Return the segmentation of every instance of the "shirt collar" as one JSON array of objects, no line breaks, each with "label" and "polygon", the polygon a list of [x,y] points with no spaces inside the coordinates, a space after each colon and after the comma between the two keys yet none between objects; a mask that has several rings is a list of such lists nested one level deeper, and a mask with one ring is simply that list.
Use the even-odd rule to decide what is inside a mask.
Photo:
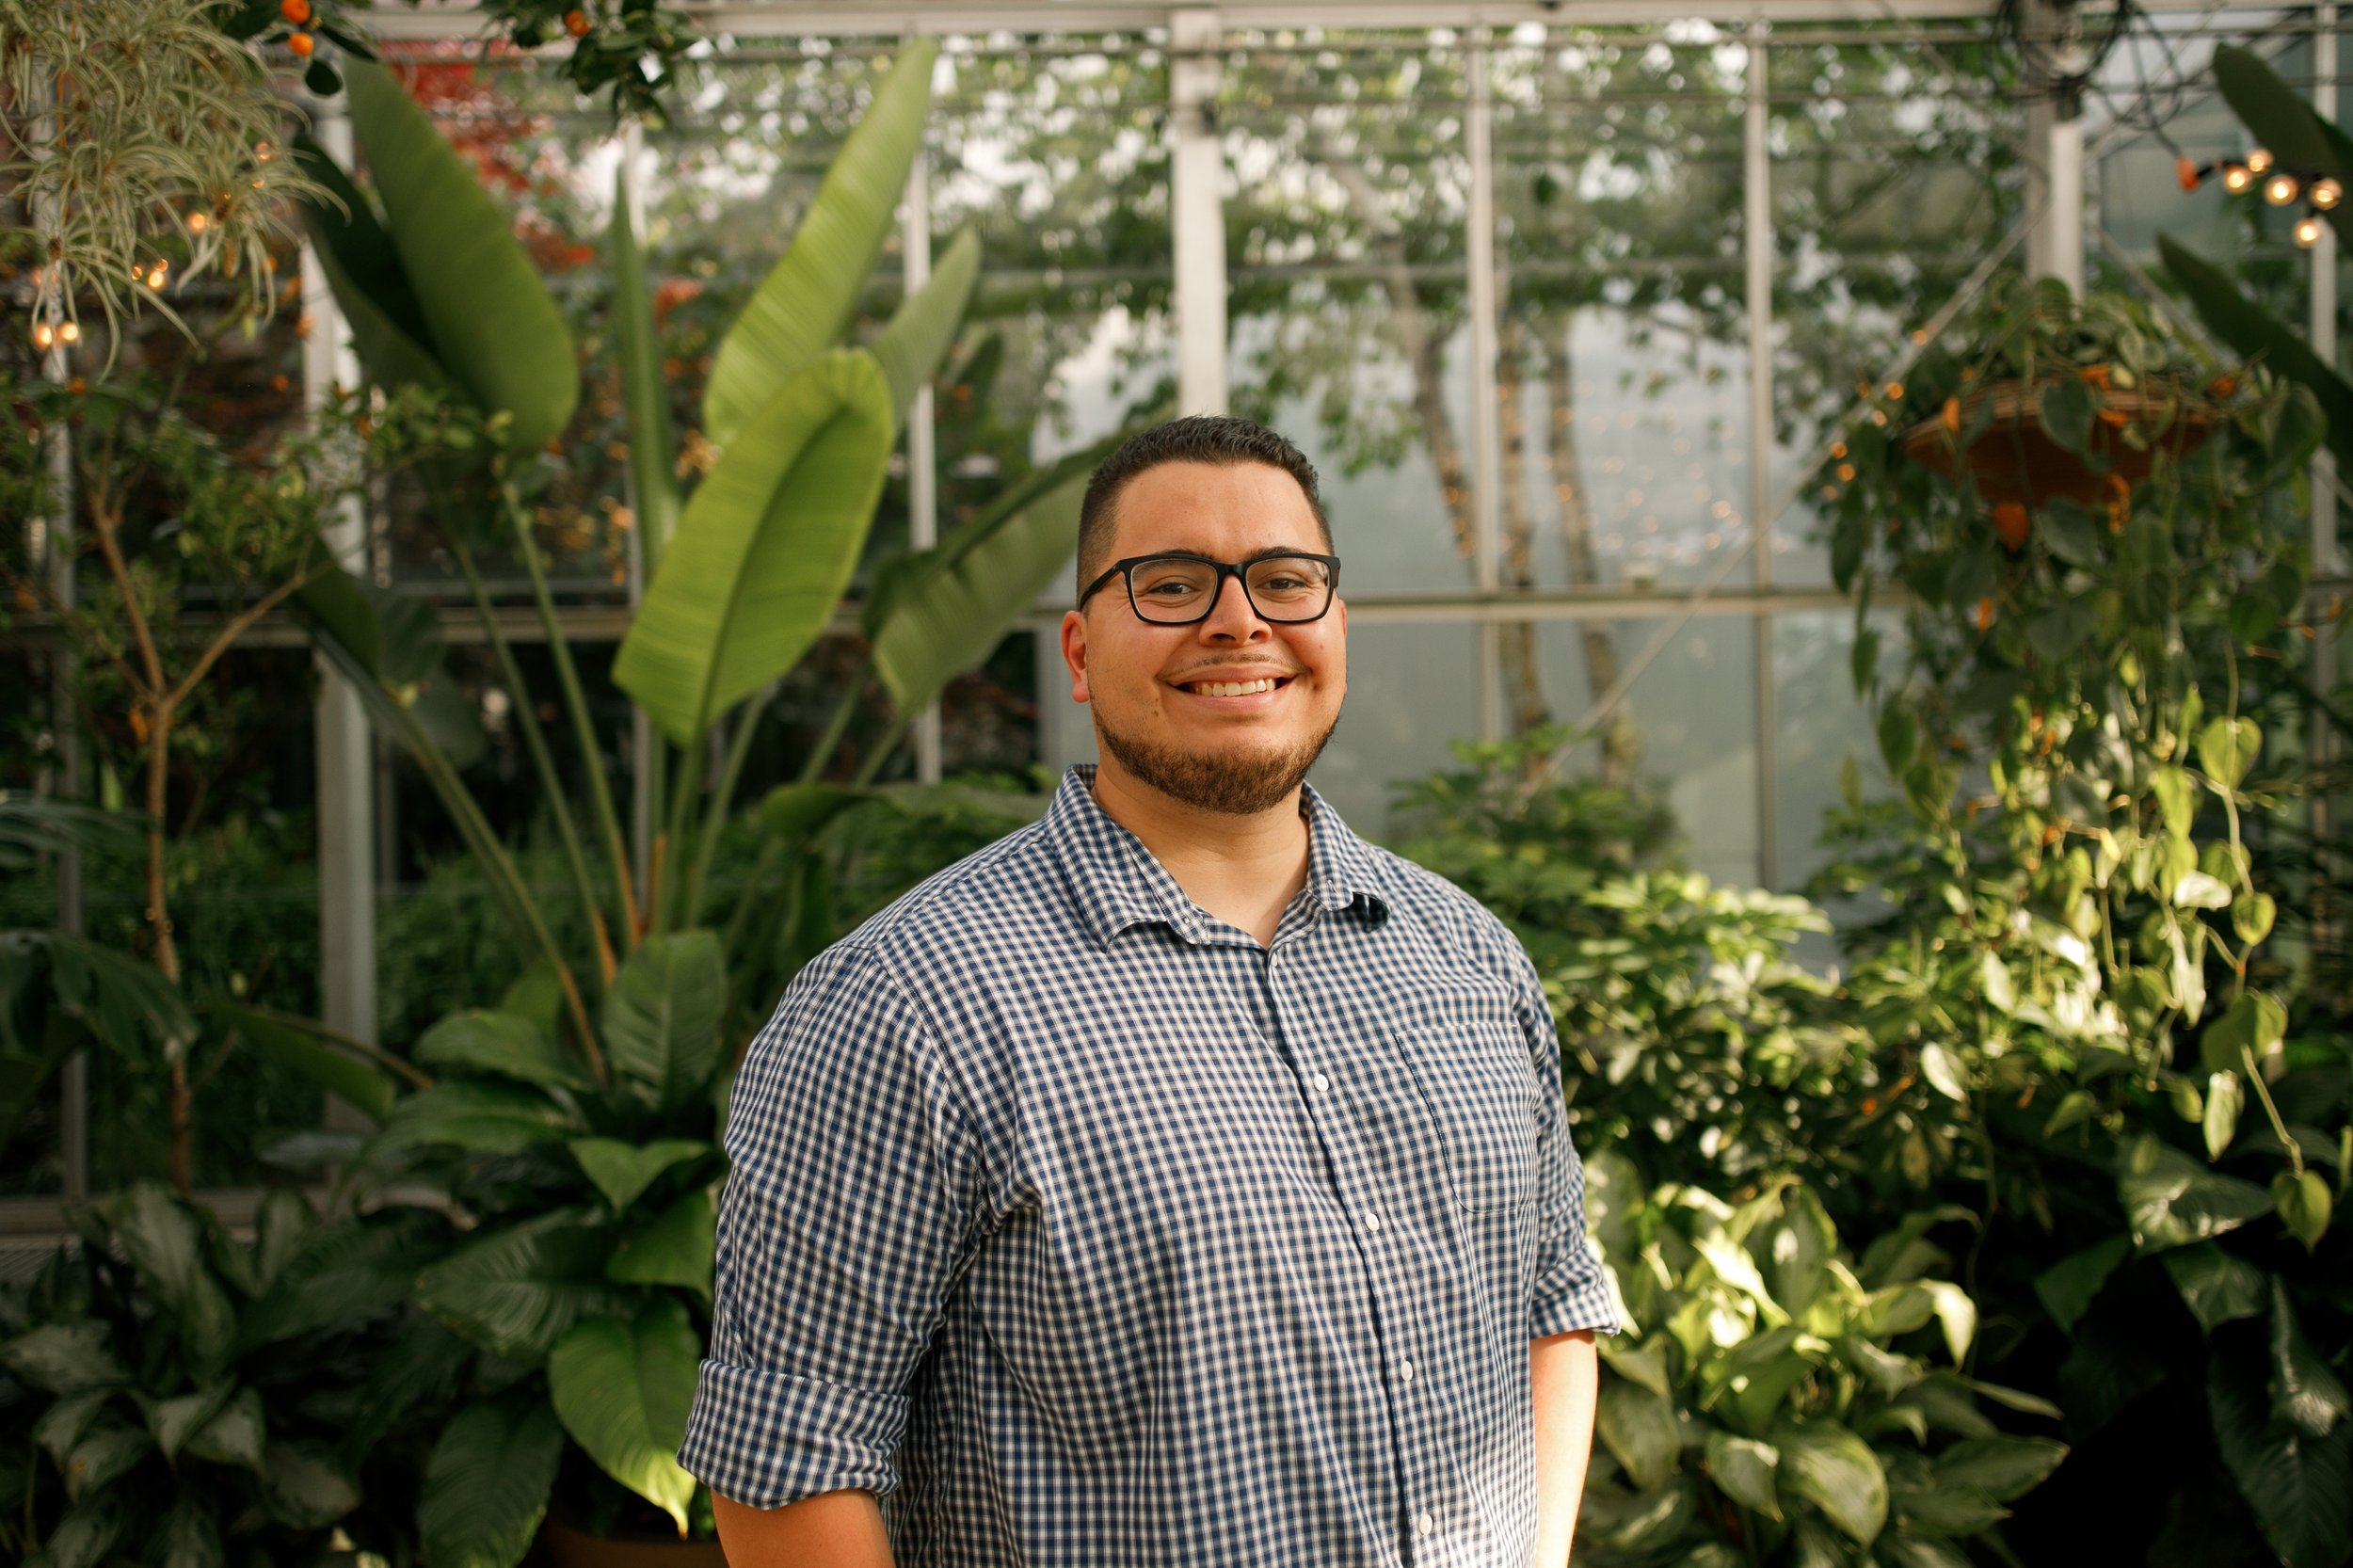
[{"label": "shirt collar", "polygon": [[[1104,811],[1093,793],[1094,764],[1074,764],[1067,771],[1041,824],[1064,870],[1081,919],[1098,945],[1106,946],[1123,931],[1140,924],[1167,923],[1190,943],[1208,940],[1210,921],[1141,840]],[[1306,894],[1325,912],[1339,912],[1362,899],[1374,924],[1386,916],[1388,902],[1372,853],[1311,785],[1304,785],[1301,809],[1311,829]]]}]

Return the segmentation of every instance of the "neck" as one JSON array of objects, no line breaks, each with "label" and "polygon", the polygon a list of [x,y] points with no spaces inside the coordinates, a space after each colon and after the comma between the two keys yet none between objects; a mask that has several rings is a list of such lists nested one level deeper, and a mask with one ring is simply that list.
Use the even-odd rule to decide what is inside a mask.
[{"label": "neck", "polygon": [[1265,811],[1245,815],[1209,811],[1178,800],[1128,774],[1107,751],[1094,777],[1094,796],[1106,814],[1139,839],[1191,899],[1215,917],[1250,933],[1263,944],[1271,941],[1281,913],[1307,880],[1310,837],[1297,788]]}]

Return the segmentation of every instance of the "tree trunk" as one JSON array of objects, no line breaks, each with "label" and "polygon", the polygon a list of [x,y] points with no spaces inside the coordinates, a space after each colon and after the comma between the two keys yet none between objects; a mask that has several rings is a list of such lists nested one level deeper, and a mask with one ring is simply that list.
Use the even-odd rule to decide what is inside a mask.
[{"label": "tree trunk", "polygon": [[[1549,322],[1538,335],[1545,350],[1549,412],[1546,450],[1566,549],[1569,583],[1575,588],[1599,585],[1589,496],[1581,479],[1581,460],[1574,422],[1573,315]],[[1602,723],[1602,782],[1621,789],[1632,783],[1641,756],[1640,736],[1623,701]],[[1592,699],[1598,700],[1618,680],[1619,667],[1612,635],[1606,620],[1588,617],[1577,622]]]},{"label": "tree trunk", "polygon": [[[177,987],[182,977],[167,900],[167,844],[165,825],[168,792],[168,746],[175,714],[169,702],[135,697],[147,713],[146,856],[144,915],[152,936],[153,963],[166,980]],[[170,1179],[182,1196],[192,1196],[192,1094],[184,1055],[175,1055],[168,1064],[168,1111]]]},{"label": "tree trunk", "polygon": [[[1521,399],[1521,374],[1526,349],[1524,328],[1516,318],[1508,316],[1499,323],[1497,385],[1499,445],[1502,458],[1499,494],[1504,534],[1499,580],[1506,588],[1530,588],[1536,584],[1532,559],[1532,523],[1526,481],[1526,436]],[[1500,630],[1500,653],[1513,735],[1524,735],[1550,722],[1551,715],[1545,693],[1538,626],[1530,619],[1505,622]]]}]

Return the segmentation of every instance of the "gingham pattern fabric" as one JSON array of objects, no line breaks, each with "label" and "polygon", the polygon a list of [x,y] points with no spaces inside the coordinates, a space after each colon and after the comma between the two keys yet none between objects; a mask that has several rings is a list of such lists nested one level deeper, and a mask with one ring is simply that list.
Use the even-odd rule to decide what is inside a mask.
[{"label": "gingham pattern fabric", "polygon": [[1609,1289],[1583,1237],[1581,1170],[1564,1122],[1556,1036],[1533,968],[1508,931],[1453,886],[1356,838],[1309,789],[1310,875],[1267,948],[1207,914],[1092,797],[1090,769],[1073,768],[1044,820],[931,879],[808,966],[748,1052],[726,1134],[733,1168],[720,1216],[713,1332],[680,1461],[721,1495],[761,1509],[841,1488],[878,1493],[901,1565],[1523,1564],[1530,1556],[1536,1511],[1528,1342],[1571,1329],[1614,1330]]}]

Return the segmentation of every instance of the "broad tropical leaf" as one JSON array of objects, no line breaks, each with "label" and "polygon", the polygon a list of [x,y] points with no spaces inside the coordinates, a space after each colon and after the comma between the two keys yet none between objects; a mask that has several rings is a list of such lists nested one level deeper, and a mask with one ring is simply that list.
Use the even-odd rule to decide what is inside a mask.
[{"label": "broad tropical leaf", "polygon": [[308,1444],[272,1442],[268,1447],[262,1477],[262,1497],[264,1510],[280,1523],[300,1529],[317,1529],[334,1524],[358,1506],[361,1496],[352,1477],[326,1450]]},{"label": "broad tropical leaf", "polygon": [[1970,1488],[2001,1502],[2012,1501],[2046,1480],[2069,1453],[2067,1445],[2051,1440],[2002,1436],[1961,1441],[1936,1458],[1935,1468],[1939,1485]]},{"label": "broad tropical leaf", "polygon": [[2267,1307],[2266,1277],[2262,1270],[2229,1254],[2216,1243],[2198,1243],[2164,1253],[2163,1263],[2187,1308],[2209,1335],[2224,1322],[2261,1315]]},{"label": "broad tropical leaf", "polygon": [[369,1147],[373,1156],[419,1145],[448,1144],[475,1152],[514,1154],[536,1144],[561,1138],[575,1129],[569,1113],[535,1088],[478,1080],[446,1081],[402,1099]]},{"label": "broad tropical leaf", "polygon": [[96,1495],[131,1469],[152,1449],[152,1441],[145,1431],[106,1416],[92,1426],[71,1450],[62,1468],[67,1496],[75,1501]]},{"label": "broad tropical leaf", "polygon": [[2260,358],[2269,368],[2312,392],[2326,420],[2328,444],[2342,462],[2353,462],[2353,385],[2312,352],[2302,334],[2279,320],[2247,296],[2228,274],[2162,233],[2157,240],[2165,267],[2182,288],[2206,327],[2234,352],[2250,359]]},{"label": "broad tropical leaf", "polygon": [[258,1474],[264,1470],[266,1463],[266,1419],[259,1390],[249,1386],[242,1388],[200,1429],[188,1439],[184,1449],[189,1456],[212,1463],[242,1466]]},{"label": "broad tropical leaf", "polygon": [[412,1053],[416,1061],[427,1066],[487,1073],[537,1086],[586,1090],[594,1087],[594,1080],[580,1061],[560,1048],[550,1035],[530,1019],[506,1012],[469,1009],[444,1016],[419,1040]]},{"label": "broad tropical leaf", "polygon": [[421,1559],[424,1568],[514,1568],[528,1548],[543,1519],[563,1450],[564,1434],[553,1411],[536,1394],[520,1391],[468,1408],[450,1422],[428,1458],[418,1512]]},{"label": "broad tropical leaf", "polygon": [[173,1318],[192,1371],[201,1378],[226,1365],[237,1333],[236,1312],[225,1289],[205,1263],[205,1230],[194,1213],[171,1192],[148,1183],[129,1188],[103,1207],[110,1230],[131,1262]]},{"label": "broad tropical leaf", "polygon": [[1067,568],[1076,549],[1078,520],[1088,476],[1104,453],[1099,445],[1054,465],[1003,506],[957,530],[938,546],[894,563],[887,584],[877,586],[867,626],[876,671],[900,712],[916,712],[932,701],[949,681],[984,663],[1009,629]]},{"label": "broad tropical leaf", "polygon": [[860,121],[844,141],[786,252],[760,285],[718,346],[704,396],[705,434],[723,447],[733,447],[780,389],[841,338],[895,218],[914,157],[920,146],[937,43],[930,38],[909,39]]},{"label": "broad tropical leaf", "polygon": [[894,411],[903,422],[917,393],[933,379],[952,343],[977,280],[982,258],[978,236],[969,229],[958,232],[924,283],[904,301],[872,347],[889,385]]},{"label": "broad tropical leaf", "polygon": [[32,1426],[33,1442],[61,1466],[112,1397],[110,1390],[97,1389],[63,1396],[54,1400]]},{"label": "broad tropical leaf", "polygon": [[1889,1503],[1885,1474],[1869,1447],[1852,1432],[1833,1422],[1821,1421],[1776,1427],[1770,1439],[1782,1453],[1782,1490],[1812,1503],[1825,1517],[1860,1544],[1869,1545],[1886,1526]]},{"label": "broad tropical leaf", "polygon": [[578,370],[572,342],[559,309],[512,232],[510,218],[483,189],[471,165],[440,135],[428,117],[387,70],[353,59],[345,65],[352,124],[376,181],[389,233],[431,336],[434,356],[483,412],[512,416],[504,439],[510,451],[532,453],[562,432],[578,399]]},{"label": "broad tropical leaf", "polygon": [[0,1367],[29,1385],[61,1395],[121,1385],[129,1377],[107,1347],[107,1326],[96,1320],[47,1323],[34,1328],[0,1345]]},{"label": "broad tropical leaf", "polygon": [[676,744],[692,744],[726,709],[789,671],[816,640],[850,580],[872,520],[894,438],[887,385],[871,354],[832,354],[809,364],[759,410],[695,493],[616,659],[613,676]]},{"label": "broad tropical leaf", "polygon": [[813,836],[842,812],[875,797],[867,790],[834,785],[792,783],[778,786],[764,798],[759,810],[762,833],[796,844]]},{"label": "broad tropical leaf", "polygon": [[45,1568],[95,1568],[105,1560],[129,1521],[118,1500],[102,1498],[70,1509],[48,1538],[42,1560]]},{"label": "broad tropical leaf", "polygon": [[1665,1485],[1676,1469],[1681,1445],[1673,1401],[1630,1383],[1611,1380],[1601,1389],[1595,1430],[1638,1490],[1649,1491]]},{"label": "broad tropical leaf", "polygon": [[555,1411],[573,1438],[615,1480],[672,1515],[682,1537],[688,1528],[686,1509],[697,1483],[673,1458],[684,1436],[702,1345],[683,1304],[672,1296],[658,1296],[642,1307],[632,1321],[602,1317],[579,1322],[551,1353],[548,1369],[550,1392]]},{"label": "broad tropical leaf", "polygon": [[449,1253],[453,1226],[443,1214],[418,1208],[395,1208],[312,1234],[266,1293],[247,1311],[240,1325],[242,1349],[248,1351],[335,1324],[355,1321],[395,1307],[406,1299],[420,1269]]},{"label": "broad tropical leaf", "polygon": [[2228,1328],[2214,1335],[2207,1365],[2207,1392],[2217,1448],[2269,1545],[2287,1568],[2337,1568],[2353,1551],[2353,1421],[2339,1421],[2325,1437],[2314,1437],[2274,1415],[2266,1381],[2261,1333],[2251,1326]]},{"label": "broad tropical leaf", "polygon": [[417,1282],[418,1303],[472,1342],[518,1363],[536,1367],[584,1313],[616,1310],[618,1297],[600,1281],[611,1246],[611,1232],[573,1213],[558,1211],[481,1239],[423,1272]]},{"label": "broad tropical leaf", "polygon": [[2034,1287],[2039,1301],[2062,1332],[2072,1334],[2111,1274],[2133,1253],[2130,1239],[2114,1236],[2058,1261],[2036,1278]]},{"label": "broad tropical leaf", "polygon": [[2123,1152],[2118,1182],[2120,1197],[2126,1211],[2135,1244],[2144,1254],[2208,1240],[2271,1211],[2272,1198],[2254,1184],[2220,1174],[2153,1137],[2145,1137]]},{"label": "broad tropical leaf", "polygon": [[610,1204],[616,1216],[625,1214],[640,1194],[664,1173],[681,1162],[711,1154],[713,1146],[700,1140],[665,1139],[637,1146],[611,1138],[572,1139],[569,1146],[584,1172]]},{"label": "broad tropical leaf", "polygon": [[212,1005],[208,1010],[232,1025],[243,1039],[267,1059],[296,1073],[380,1125],[391,1114],[397,1097],[397,1087],[391,1076],[380,1068],[338,1047],[314,1029],[266,1011],[223,1002]]},{"label": "broad tropical leaf", "polygon": [[162,1523],[155,1544],[157,1568],[222,1568],[225,1559],[218,1523],[203,1493],[194,1487],[183,1486]]},{"label": "broad tropical leaf", "polygon": [[144,1412],[151,1437],[167,1461],[173,1461],[194,1434],[207,1425],[228,1401],[237,1386],[232,1380],[223,1379],[200,1390],[169,1399],[147,1401]]},{"label": "broad tropical leaf", "polygon": [[648,939],[623,964],[605,997],[601,1030],[612,1068],[639,1097],[658,1109],[674,1109],[703,1093],[721,1060],[724,1045],[721,1030],[727,987],[718,936],[711,931],[692,931]]},{"label": "broad tropical leaf", "polygon": [[328,152],[306,134],[296,134],[292,145],[303,171],[328,190],[329,200],[303,202],[303,219],[320,255],[333,260],[383,320],[422,350],[432,334],[401,259],[374,200],[359,186]]},{"label": "broad tropical leaf", "polygon": [[1708,1468],[1719,1488],[1741,1506],[1778,1522],[1783,1517],[1774,1483],[1781,1455],[1773,1446],[1711,1427],[1706,1438],[1705,1450]]},{"label": "broad tropical leaf", "polygon": [[618,354],[639,542],[645,574],[654,575],[679,520],[680,501],[672,467],[674,443],[645,258],[633,228],[627,159],[616,165],[614,216],[610,231],[615,280],[612,311]]},{"label": "broad tropical leaf", "polygon": [[313,579],[296,593],[292,601],[316,640],[352,680],[372,680],[386,701],[406,710],[455,769],[470,766],[488,744],[476,712],[443,666],[441,632],[438,616],[429,603],[403,598],[339,568]]},{"label": "broad tropical leaf", "polygon": [[[350,331],[353,349],[368,380],[391,392],[411,385],[435,390],[459,398],[425,334],[411,331],[370,287],[353,276],[351,247],[338,243],[333,218],[306,204],[305,216],[323,275]],[[333,167],[322,154],[320,162]],[[400,286],[406,291],[405,274]]]},{"label": "broad tropical leaf", "polygon": [[716,1187],[690,1193],[644,1225],[615,1249],[606,1269],[607,1277],[619,1283],[671,1286],[692,1289],[708,1298],[712,1286],[717,1205]]}]

